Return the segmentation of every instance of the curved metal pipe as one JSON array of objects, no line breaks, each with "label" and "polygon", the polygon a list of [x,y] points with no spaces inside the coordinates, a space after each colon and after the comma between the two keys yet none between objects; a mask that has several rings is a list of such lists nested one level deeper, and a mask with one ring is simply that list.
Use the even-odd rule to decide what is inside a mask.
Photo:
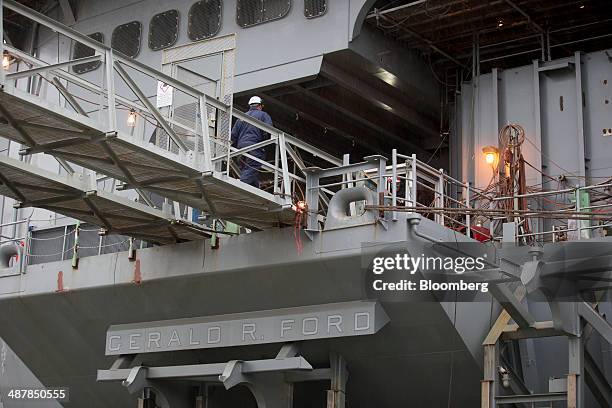
[{"label": "curved metal pipe", "polygon": [[363,186],[357,187],[345,188],[338,191],[332,198],[329,203],[324,229],[325,230],[336,228],[346,227],[376,222],[376,214],[371,211],[366,211],[361,214],[351,215],[350,210],[351,203],[365,201],[367,205],[372,205],[375,201],[375,194],[371,190]]},{"label": "curved metal pipe", "polygon": [[341,219],[350,217],[350,203],[361,201],[366,201],[367,204],[373,203],[374,199],[371,190],[365,187],[354,187],[352,188],[346,188],[338,191],[330,201],[328,209],[328,216],[331,216],[337,219]]},{"label": "curved metal pipe", "polygon": [[423,239],[433,242],[437,243],[444,242],[440,239],[438,239],[422,233],[418,231],[418,226],[421,220],[421,215],[417,213],[408,214],[407,218],[409,226],[409,230],[416,236]]},{"label": "curved metal pipe", "polygon": [[5,269],[10,267],[10,262],[13,257],[20,255],[20,250],[19,246],[12,244],[0,246],[0,269]]}]

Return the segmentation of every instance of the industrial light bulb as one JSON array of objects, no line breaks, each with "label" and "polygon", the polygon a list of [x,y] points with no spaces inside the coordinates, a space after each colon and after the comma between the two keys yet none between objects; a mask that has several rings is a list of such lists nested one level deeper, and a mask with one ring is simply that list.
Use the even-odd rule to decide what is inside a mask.
[{"label": "industrial light bulb", "polygon": [[4,70],[8,70],[10,67],[10,59],[8,55],[6,54],[4,54],[2,62],[2,66]]},{"label": "industrial light bulb", "polygon": [[484,156],[485,162],[489,165],[493,167],[496,167],[499,161],[499,151],[497,147],[491,146],[487,146],[482,149],[482,151]]},{"label": "industrial light bulb", "polygon": [[134,127],[136,124],[136,113],[134,109],[131,109],[127,119],[127,126],[130,127]]},{"label": "industrial light bulb", "polygon": [[485,160],[487,164],[492,165],[494,164],[495,160],[495,154],[493,153],[486,153],[485,156]]}]

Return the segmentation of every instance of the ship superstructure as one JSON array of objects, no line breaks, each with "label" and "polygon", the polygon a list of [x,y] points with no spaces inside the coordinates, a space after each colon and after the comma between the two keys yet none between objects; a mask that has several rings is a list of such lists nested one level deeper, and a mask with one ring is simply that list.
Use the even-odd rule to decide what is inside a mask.
[{"label": "ship superstructure", "polygon": [[[13,387],[69,387],[70,401],[46,402],[44,406],[279,407],[513,406],[605,407],[610,405],[610,273],[612,265],[610,232],[612,176],[608,164],[612,149],[609,126],[609,51],[578,52],[554,60],[543,41],[541,59],[519,67],[481,73],[480,47],[474,48],[472,69],[403,25],[412,18],[410,7],[441,8],[423,1],[384,7],[373,1],[160,1],[60,2],[37,10],[11,0],[0,1],[7,21],[29,28],[30,38],[11,41],[12,28],[4,30],[0,126],[0,235],[0,408],[20,407],[27,402],[7,398]],[[417,268],[429,286],[417,291],[378,292],[371,279],[372,263],[398,251],[414,259],[445,259],[452,267]],[[448,75],[442,81],[428,56],[398,42],[397,29],[406,31],[458,66],[451,112]],[[231,126],[239,119],[267,133],[265,141],[240,149],[230,144]],[[269,107],[275,124],[266,126],[243,112],[249,97],[256,92]],[[261,163],[261,189],[240,181],[240,162],[246,158]],[[450,274],[468,258],[478,259],[483,268]],[[524,17],[523,5],[508,1],[506,5]],[[474,286],[468,299],[461,293]]]}]

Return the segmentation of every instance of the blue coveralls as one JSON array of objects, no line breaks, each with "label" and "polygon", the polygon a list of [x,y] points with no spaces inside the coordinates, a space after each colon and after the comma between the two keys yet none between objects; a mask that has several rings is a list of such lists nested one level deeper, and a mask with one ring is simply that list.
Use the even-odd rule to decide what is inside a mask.
[{"label": "blue coveralls", "polygon": [[[238,119],[232,128],[231,139],[232,145],[239,149],[261,142],[268,136],[268,133],[252,125]],[[259,188],[259,176],[258,172],[261,166],[261,164],[251,158],[241,157],[240,164],[241,175],[240,180],[246,183]],[[262,111],[252,107],[246,114],[271,126],[273,125],[270,115]],[[249,152],[248,153],[253,156],[263,160],[265,157],[265,150],[263,147]]]}]

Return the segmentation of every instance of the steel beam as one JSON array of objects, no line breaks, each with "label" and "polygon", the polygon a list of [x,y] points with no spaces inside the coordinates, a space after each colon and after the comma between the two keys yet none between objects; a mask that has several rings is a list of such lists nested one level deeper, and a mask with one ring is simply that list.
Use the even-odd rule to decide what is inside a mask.
[{"label": "steel beam", "polygon": [[423,132],[426,136],[435,137],[440,137],[439,132],[432,128],[424,125],[422,115],[417,111],[404,105],[403,103],[392,96],[385,93],[351,75],[339,68],[329,63],[324,62],[321,68],[322,74],[342,86],[359,95],[367,95],[369,100],[377,102],[377,105],[382,109],[389,111],[401,119],[405,120],[407,123]]},{"label": "steel beam", "polygon": [[531,315],[527,309],[508,288],[506,285],[501,284],[497,285],[491,285],[490,291],[493,295],[509,314],[516,323],[523,329],[528,328],[535,322],[535,318]]},{"label": "steel beam", "polygon": [[600,315],[589,305],[585,302],[578,303],[578,311],[579,315],[583,318],[610,344],[612,344],[612,325],[605,319]]},{"label": "steel beam", "polygon": [[36,146],[36,142],[23,128],[20,124],[19,121],[15,120],[5,107],[0,103],[0,113],[4,119],[8,122],[8,124],[14,128],[24,140],[28,144],[32,146]]},{"label": "steel beam", "polygon": [[156,107],[154,106],[132,78],[123,68],[118,62],[114,66],[121,77],[142,103],[146,106],[148,110],[155,118],[172,140],[183,152],[187,152],[189,150],[185,144],[169,125],[169,124]]},{"label": "steel beam", "polygon": [[409,3],[398,6],[383,10],[377,10],[376,8],[375,12],[369,14],[365,19],[369,19],[388,14],[405,9],[419,5],[427,2],[429,0],[417,0]]},{"label": "steel beam", "polygon": [[[448,59],[462,68],[468,69],[467,65],[461,62],[440,48],[432,41],[424,37],[415,31],[407,27],[400,25],[399,28],[412,36],[425,43],[434,51],[440,54]],[[383,15],[381,18],[388,22],[394,24],[398,24],[395,20]]]},{"label": "steel beam", "polygon": [[552,321],[547,321],[543,322],[536,322],[532,324],[532,327],[522,329],[518,324],[508,324],[501,334],[501,339],[506,340],[516,340],[533,338],[550,337],[563,336],[567,334],[561,330],[555,329]]},{"label": "steel beam", "polygon": [[34,68],[28,70],[11,73],[6,75],[6,80],[15,80],[36,75],[63,68],[85,63],[97,61],[101,60],[101,55],[93,55],[95,56],[85,57],[81,58],[50,65]]},{"label": "steel beam", "polygon": [[61,9],[64,16],[64,20],[66,25],[72,25],[76,22],[76,18],[75,13],[70,2],[70,0],[58,0],[58,3]]},{"label": "steel beam", "polygon": [[51,152],[56,149],[75,146],[89,143],[104,139],[104,136],[102,136],[97,139],[84,138],[80,137],[61,140],[54,142],[47,143],[43,144],[39,144],[33,147],[26,147],[20,150],[19,153],[21,155],[30,155],[38,153],[46,153]]},{"label": "steel beam", "polygon": [[76,100],[69,92],[61,82],[58,77],[55,77],[51,80],[60,93],[73,108],[78,113],[84,116],[89,117],[88,113],[86,112]]},{"label": "steel beam", "polygon": [[[212,363],[206,364],[154,367],[149,367],[146,378],[150,380],[155,379],[193,379],[205,377],[210,378],[216,377],[218,381],[223,381],[219,378],[225,371],[228,363]],[[283,371],[300,370],[310,371],[313,367],[302,357],[293,357],[281,359],[271,359],[244,361],[242,363],[241,372],[244,374],[252,374]],[[97,381],[101,382],[116,381],[122,381],[128,378],[131,369],[117,369],[115,370],[98,370],[97,375]]]},{"label": "steel beam", "polygon": [[5,176],[0,173],[0,183],[6,186],[21,202],[25,202],[26,200],[25,196],[19,191],[19,189],[14,186]]},{"label": "steel beam", "polygon": [[543,34],[547,33],[546,32],[541,26],[534,22],[532,18],[530,17],[528,13],[527,13],[515,3],[511,0],[505,0],[505,2],[513,8],[527,19],[528,23],[534,27],[539,33]]},{"label": "steel beam", "polygon": [[321,118],[321,116],[311,114],[302,109],[298,108],[290,102],[280,100],[268,94],[260,92],[265,101],[269,101],[281,108],[287,110],[292,115],[297,114],[305,119],[346,139],[364,147],[374,152],[381,151],[380,146],[375,145],[364,140],[356,134],[352,134],[338,127],[333,125],[330,121],[326,121]]},{"label": "steel beam", "polygon": [[[308,88],[301,85],[293,85],[293,87],[297,92],[302,93],[313,99],[317,102],[337,111],[351,120],[359,123],[378,133],[379,133],[391,139],[407,144],[414,149],[419,147],[409,142],[400,136],[386,129],[380,125],[372,122],[367,118],[331,101]],[[419,153],[423,154],[424,150]]]},{"label": "steel beam", "polygon": [[567,395],[564,391],[559,393],[535,394],[522,395],[500,396],[495,397],[495,401],[497,405],[505,405],[523,403],[538,403],[542,402],[567,401]]},{"label": "steel beam", "polygon": [[598,366],[596,362],[588,350],[589,349],[584,349],[584,360],[585,382],[588,386],[601,407],[612,407],[612,388],[605,375]]}]

